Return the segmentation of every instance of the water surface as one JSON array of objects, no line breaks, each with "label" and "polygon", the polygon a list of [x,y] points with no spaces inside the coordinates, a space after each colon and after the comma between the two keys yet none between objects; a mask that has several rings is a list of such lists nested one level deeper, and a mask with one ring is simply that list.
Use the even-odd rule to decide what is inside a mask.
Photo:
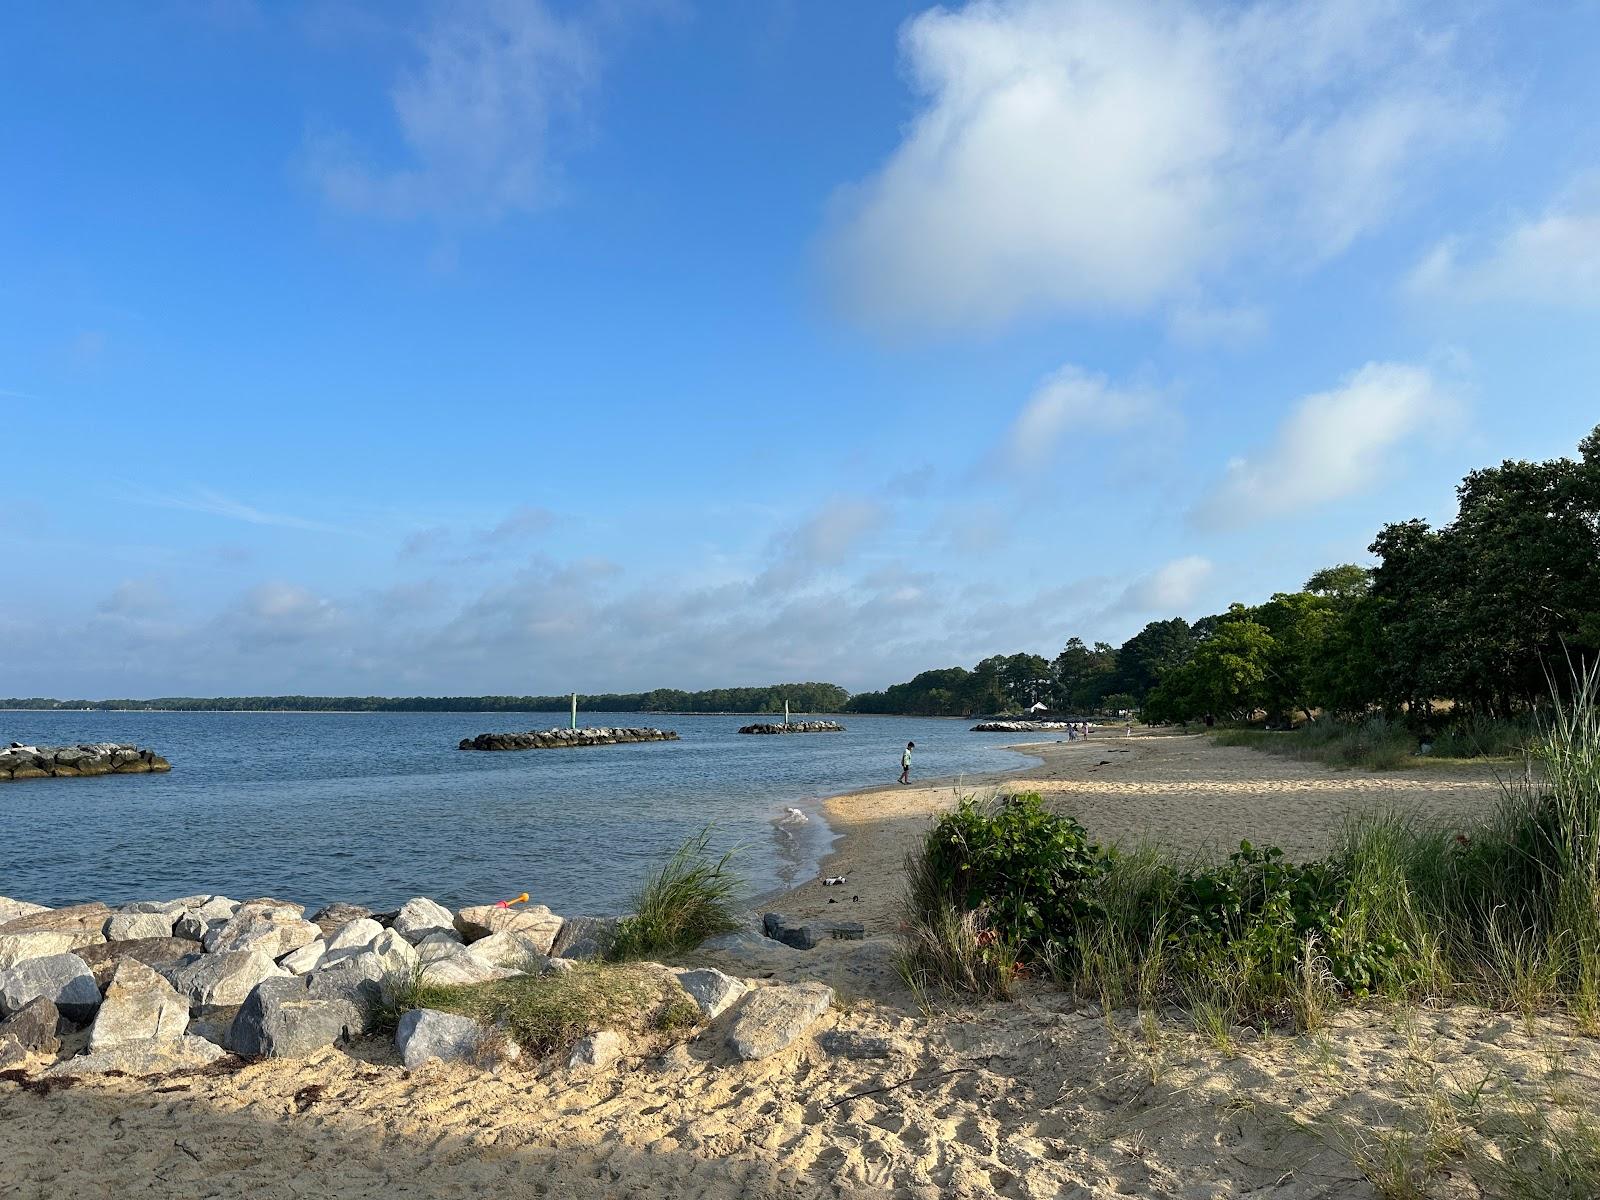
[{"label": "water surface", "polygon": [[[949,777],[1009,769],[1024,761],[1000,747],[1029,735],[972,733],[964,721],[844,716],[845,733],[752,736],[735,733],[750,717],[580,713],[580,725],[647,724],[678,731],[681,742],[500,753],[458,751],[459,739],[488,731],[548,728],[561,720],[553,714],[0,712],[0,743],[134,742],[170,759],[172,773],[0,783],[0,894],[54,906],[99,898],[110,903],[217,891],[239,899],[268,894],[315,906],[342,899],[388,910],[421,893],[454,907],[528,893],[560,912],[623,912],[642,874],[688,836],[712,823],[716,848],[739,847],[738,864],[750,895],[809,879],[831,840],[818,808],[827,795],[895,780],[905,741],[916,741],[914,778]],[[804,824],[779,822],[790,805],[810,816]]]}]

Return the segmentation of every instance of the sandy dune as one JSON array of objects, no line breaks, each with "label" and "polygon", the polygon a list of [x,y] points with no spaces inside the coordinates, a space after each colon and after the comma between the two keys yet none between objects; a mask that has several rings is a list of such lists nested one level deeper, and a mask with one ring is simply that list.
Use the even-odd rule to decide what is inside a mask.
[{"label": "sandy dune", "polygon": [[[381,1041],[299,1062],[267,1062],[149,1080],[105,1077],[52,1088],[13,1075],[0,1080],[0,1192],[9,1197],[696,1197],[975,1197],[1373,1198],[1368,1175],[1395,1144],[1416,1148],[1445,1122],[1459,1151],[1428,1185],[1441,1197],[1482,1197],[1478,1126],[1534,1104],[1547,1115],[1594,1108],[1600,1093],[1600,1048],[1558,1021],[1533,1022],[1467,1009],[1342,1012],[1317,1036],[1278,1038],[1246,1034],[1225,1054],[1173,1022],[1142,1027],[1132,1014],[1105,1015],[1042,988],[1016,1002],[921,1014],[895,981],[890,938],[899,859],[952,789],[897,788],[842,798],[829,807],[844,836],[827,869],[850,873],[846,888],[802,887],[781,906],[866,917],[878,936],[802,952],[779,947],[746,957],[700,956],[752,977],[823,978],[839,986],[842,1002],[800,1046],[765,1062],[734,1063],[716,1032],[592,1077],[546,1063],[491,1074],[437,1064],[407,1076]],[[1470,812],[1493,799],[1488,773],[1346,775],[1192,741],[1135,739],[1119,757],[1101,746],[1050,748],[1011,785],[1044,788],[1105,839],[1151,836],[1193,847],[1252,837],[1310,850],[1333,831],[1342,810],[1379,798],[1429,812]]]}]

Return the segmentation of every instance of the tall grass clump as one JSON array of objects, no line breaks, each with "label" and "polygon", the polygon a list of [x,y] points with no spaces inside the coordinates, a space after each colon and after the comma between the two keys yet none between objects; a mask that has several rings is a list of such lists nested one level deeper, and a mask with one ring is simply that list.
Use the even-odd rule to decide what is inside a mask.
[{"label": "tall grass clump", "polygon": [[712,829],[707,828],[682,844],[662,866],[650,874],[632,900],[633,913],[619,921],[609,957],[622,960],[686,952],[707,939],[736,929],[735,902],[742,881],[731,869],[732,849],[715,858],[708,848]]},{"label": "tall grass clump", "polygon": [[699,1022],[699,1010],[671,979],[635,964],[580,963],[571,971],[534,976],[525,975],[479,984],[424,987],[418,1005],[470,1016],[489,1028],[502,1030],[524,1049],[539,1053],[560,1049],[601,1028],[641,1034],[675,1035]]}]

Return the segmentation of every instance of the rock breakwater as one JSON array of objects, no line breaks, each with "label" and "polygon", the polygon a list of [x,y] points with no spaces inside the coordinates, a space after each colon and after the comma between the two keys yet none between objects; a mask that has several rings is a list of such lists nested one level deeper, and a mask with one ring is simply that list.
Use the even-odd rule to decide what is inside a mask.
[{"label": "rock breakwater", "polygon": [[53,747],[13,744],[0,751],[0,781],[43,778],[167,772],[172,768],[168,760],[152,751],[131,744],[99,743]]},{"label": "rock breakwater", "polygon": [[[603,965],[620,927],[616,917],[563,917],[544,906],[477,905],[454,910],[420,895],[390,914],[338,903],[307,917],[303,906],[267,896],[239,902],[217,894],[111,906],[96,902],[55,909],[0,896],[0,1070],[21,1067],[50,1077],[101,1074],[153,1075],[208,1065],[230,1053],[240,1059],[301,1058],[378,1033],[384,1012],[403,1007],[394,1041],[408,1070],[434,1058],[493,1067],[522,1057],[511,1031],[464,1016],[407,1005],[402,998],[408,984],[473,985],[583,971],[619,971],[635,991],[648,983],[673,1010],[686,1037],[728,1013],[717,1029],[738,1059],[768,1058],[806,1035],[828,1011],[834,993],[824,984],[776,985],[726,975],[715,969],[640,963]],[[571,1069],[605,1069],[635,1040],[650,1037],[650,1029],[593,1030],[571,1049]],[[845,924],[831,936],[860,937],[860,926]],[[767,919],[787,931],[793,923],[774,915]]]},{"label": "rock breakwater", "polygon": [[745,726],[737,731],[741,734],[770,734],[837,732],[843,732],[845,727],[837,722],[823,720],[782,723],[757,723]]},{"label": "rock breakwater", "polygon": [[1029,732],[1060,731],[1075,727],[1077,723],[1067,722],[1015,720],[1016,721],[992,721],[982,722],[973,726],[971,732]]},{"label": "rock breakwater", "polygon": [[677,732],[651,728],[594,727],[574,729],[560,728],[543,731],[503,733],[484,733],[472,738],[462,739],[458,748],[462,750],[503,751],[606,745],[679,740]]}]

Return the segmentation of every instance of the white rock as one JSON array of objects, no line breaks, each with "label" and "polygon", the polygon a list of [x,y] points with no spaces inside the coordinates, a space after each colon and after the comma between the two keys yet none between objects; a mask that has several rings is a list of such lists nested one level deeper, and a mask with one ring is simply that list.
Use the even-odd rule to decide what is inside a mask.
[{"label": "white rock", "polygon": [[214,921],[225,922],[233,917],[241,906],[239,902],[225,896],[217,895],[208,898],[202,903],[189,910],[190,915],[207,922]]},{"label": "white rock", "polygon": [[580,1039],[573,1047],[569,1057],[569,1067],[576,1069],[582,1068],[601,1069],[611,1065],[621,1056],[626,1046],[620,1034],[610,1031],[600,1031]]},{"label": "white rock", "polygon": [[68,953],[84,945],[82,934],[58,931],[37,931],[14,934],[0,934],[0,969],[7,969],[28,960]]},{"label": "white rock", "polygon": [[754,988],[737,1004],[726,1042],[740,1058],[749,1061],[765,1058],[786,1048],[806,1032],[828,1010],[833,998],[833,988],[817,983],[776,985]]},{"label": "white rock", "polygon": [[453,931],[455,927],[454,913],[426,897],[416,897],[407,901],[391,924],[391,929],[413,944],[419,942],[430,933],[441,930]]},{"label": "white rock", "polygon": [[436,944],[419,949],[421,979],[425,982],[438,985],[455,985],[481,983],[515,976],[520,972],[507,968],[493,966],[473,955],[467,947]]},{"label": "white rock", "polygon": [[0,925],[20,917],[50,911],[48,907],[21,900],[0,896]]},{"label": "white rock", "polygon": [[10,1016],[36,997],[45,996],[52,1001],[64,1017],[82,1023],[91,1019],[100,1001],[100,992],[88,967],[76,954],[62,953],[43,957],[28,959],[0,973],[0,1017]]},{"label": "white rock", "polygon": [[377,939],[368,945],[351,947],[329,952],[324,958],[323,965],[329,965],[342,959],[367,954],[375,955],[382,965],[384,974],[405,977],[415,972],[418,961],[418,950],[393,930],[385,930]]},{"label": "white rock", "polygon": [[328,944],[319,939],[288,953],[279,959],[277,964],[293,975],[304,975],[314,970],[320,965],[328,951]]},{"label": "white rock", "polygon": [[464,908],[457,919],[456,928],[470,941],[486,937],[493,933],[508,932],[523,934],[530,939],[539,953],[549,955],[563,924],[563,918],[542,905],[524,906],[502,908],[495,905],[482,905]]},{"label": "white rock", "polygon": [[700,968],[674,971],[678,982],[699,1008],[703,1018],[708,1021],[714,1019],[731,1006],[749,990],[748,984],[713,968]]},{"label": "white rock", "polygon": [[306,920],[289,907],[259,907],[253,902],[243,906],[226,924],[207,933],[202,942],[207,953],[222,953],[234,951],[258,951],[274,959],[318,939],[322,932],[315,924]]},{"label": "white rock", "polygon": [[129,957],[118,962],[90,1032],[89,1049],[92,1054],[126,1044],[176,1041],[185,1034],[189,1021],[188,1005],[167,980],[145,964]]},{"label": "white rock", "polygon": [[117,941],[158,937],[167,937],[172,935],[175,916],[156,912],[130,912],[118,912],[109,918],[106,924],[104,937],[109,941]]},{"label": "white rock", "polygon": [[265,978],[289,975],[260,950],[208,953],[192,963],[178,968],[169,978],[179,993],[185,996],[192,1010],[214,1007],[229,1007],[242,1005],[253,988]]},{"label": "white rock", "polygon": [[483,1043],[484,1029],[470,1017],[428,1009],[417,1009],[406,1013],[396,1028],[395,1043],[408,1070],[413,1070],[431,1059],[447,1062],[469,1062],[476,1061]]},{"label": "white rock", "polygon": [[436,944],[445,944],[460,945],[464,944],[463,938],[453,930],[439,930],[427,935],[418,942],[417,946]]},{"label": "white rock", "polygon": [[165,914],[174,920],[181,914],[206,902],[210,897],[204,894],[162,901],[139,901],[122,906],[120,911],[124,913],[145,914]]},{"label": "white rock", "polygon": [[85,1075],[115,1071],[136,1076],[158,1074],[206,1065],[224,1056],[225,1050],[206,1039],[184,1034],[177,1040],[127,1044],[66,1060],[46,1070],[44,1074],[49,1077]]},{"label": "white rock", "polygon": [[378,940],[386,932],[378,922],[370,918],[359,918],[339,927],[327,941],[327,949],[331,951],[369,946]]},{"label": "white rock", "polygon": [[537,941],[522,934],[505,932],[488,935],[466,948],[469,954],[490,966],[511,968],[519,970],[542,971],[547,960],[545,955],[537,949]]}]

